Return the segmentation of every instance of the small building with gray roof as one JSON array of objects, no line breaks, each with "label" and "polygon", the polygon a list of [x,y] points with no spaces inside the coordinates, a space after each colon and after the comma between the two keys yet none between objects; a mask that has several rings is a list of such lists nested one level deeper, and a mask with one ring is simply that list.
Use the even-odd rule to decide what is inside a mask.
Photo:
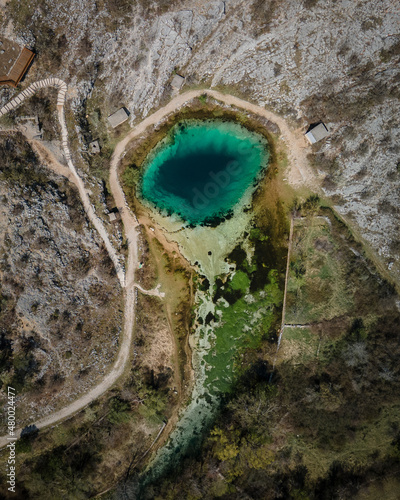
[{"label": "small building with gray roof", "polygon": [[95,154],[100,153],[100,147],[99,142],[100,141],[96,140],[89,143],[89,151],[91,154]]},{"label": "small building with gray roof", "polygon": [[114,113],[108,117],[108,121],[110,125],[114,128],[125,122],[128,118],[129,116],[129,112],[125,109],[127,108],[122,107]]},{"label": "small building with gray roof", "polygon": [[311,125],[309,129],[305,135],[311,144],[313,144],[323,139],[329,135],[329,131],[325,125],[325,124],[321,122],[315,125]]},{"label": "small building with gray roof", "polygon": [[182,87],[184,83],[185,78],[180,75],[176,74],[175,74],[173,78],[171,83],[171,87],[176,90],[180,90]]}]

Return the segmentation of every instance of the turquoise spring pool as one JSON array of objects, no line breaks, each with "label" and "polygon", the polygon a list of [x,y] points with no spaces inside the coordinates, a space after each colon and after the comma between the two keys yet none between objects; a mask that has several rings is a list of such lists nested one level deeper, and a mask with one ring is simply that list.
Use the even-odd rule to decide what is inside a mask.
[{"label": "turquoise spring pool", "polygon": [[150,153],[144,164],[139,185],[139,197],[167,216],[175,215],[192,225],[210,225],[220,221],[232,214],[246,192],[254,190],[258,180],[268,163],[269,156],[268,143],[264,137],[235,123],[216,120],[188,120],[179,123],[172,128],[166,138],[159,143]]}]

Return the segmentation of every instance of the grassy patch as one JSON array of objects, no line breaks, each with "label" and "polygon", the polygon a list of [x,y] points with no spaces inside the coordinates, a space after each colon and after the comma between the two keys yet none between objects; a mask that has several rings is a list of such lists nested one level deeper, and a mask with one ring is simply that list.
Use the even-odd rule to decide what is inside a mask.
[{"label": "grassy patch", "polygon": [[307,324],[325,320],[330,320],[337,316],[348,314],[353,309],[354,303],[353,298],[346,279],[346,264],[343,256],[339,259],[341,242],[335,240],[330,230],[331,219],[314,214],[306,219],[295,220],[295,224],[293,240],[293,251],[291,257],[287,300],[288,306],[286,314],[287,323],[298,324]]},{"label": "grassy patch", "polygon": [[[136,271],[136,280],[146,289],[151,289],[159,284],[165,296],[157,305],[157,316],[163,316],[162,324],[157,322],[150,328],[152,322],[147,319],[147,311],[143,320],[147,327],[143,334],[152,345],[155,361],[161,357],[157,355],[157,347],[159,343],[162,351],[163,342],[169,341],[171,348],[171,359],[164,363],[173,369],[173,385],[177,388],[181,387],[191,378],[191,371],[190,359],[191,353],[188,347],[188,336],[190,331],[192,320],[193,292],[193,274],[186,261],[176,252],[166,248],[148,228],[141,226],[141,268]],[[161,329],[163,334],[162,339],[160,333]],[[138,313],[141,320],[142,314]]]},{"label": "grassy patch", "polygon": [[[292,288],[291,306],[302,312],[302,318],[310,322],[306,328],[285,327],[275,372],[271,378],[271,363],[276,351],[268,342],[259,341],[258,354],[241,374],[234,391],[227,395],[214,428],[204,443],[200,459],[190,459],[179,473],[157,485],[157,491],[167,492],[174,483],[173,499],[185,497],[197,491],[210,491],[212,472],[217,466],[229,491],[254,498],[286,498],[291,499],[354,498],[358,499],[395,498],[400,461],[399,376],[399,314],[396,303],[399,299],[394,288],[380,276],[346,226],[330,211],[309,200],[295,233],[295,245],[290,273]],[[231,343],[241,346],[245,337],[238,334],[252,320],[252,306],[244,305],[246,295],[225,309],[221,298],[217,304],[227,321],[216,326],[215,355],[209,361],[216,385],[224,382],[223,377],[234,367]],[[238,246],[231,255],[241,273],[250,275],[245,253]],[[319,286],[324,281],[329,281],[330,293],[324,296]],[[221,280],[222,292],[232,287],[232,280]],[[239,273],[239,292],[249,295]],[[226,366],[218,365],[219,351]],[[250,341],[257,338],[257,331]]]},{"label": "grassy patch", "polygon": [[234,275],[230,282],[230,287],[234,290],[240,290],[244,293],[248,291],[250,283],[250,280],[247,274],[241,271],[237,271]]},{"label": "grassy patch", "polygon": [[314,359],[318,356],[321,340],[317,336],[312,334],[310,328],[286,327],[284,333],[281,344],[281,349],[280,354],[284,356],[284,359],[290,359],[292,363],[301,364]]}]

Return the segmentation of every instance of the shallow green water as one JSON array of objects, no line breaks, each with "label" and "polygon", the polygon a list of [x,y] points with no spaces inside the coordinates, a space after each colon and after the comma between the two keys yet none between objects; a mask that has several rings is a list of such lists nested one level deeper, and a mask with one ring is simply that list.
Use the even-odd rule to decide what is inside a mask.
[{"label": "shallow green water", "polygon": [[[211,324],[199,326],[194,335],[195,341],[193,363],[196,379],[191,401],[181,414],[179,422],[170,437],[167,445],[160,449],[150,466],[142,477],[141,487],[145,489],[152,482],[157,480],[171,468],[196,449],[212,424],[219,407],[221,395],[229,391],[240,370],[242,354],[249,348],[257,348],[260,344],[263,334],[270,330],[274,317],[274,309],[281,306],[283,296],[275,271],[270,271],[268,284],[261,290],[251,293],[249,274],[239,271],[229,278],[224,286],[224,291],[236,290],[242,293],[242,297],[229,306],[225,300],[219,300],[214,305],[212,298],[213,290],[196,293],[201,299],[197,313],[204,319],[211,310],[215,319]],[[249,273],[254,268],[249,266]]]},{"label": "shallow green water", "polygon": [[[195,226],[206,225],[224,218],[232,211],[239,224],[243,223],[243,213],[234,209],[243,207],[249,203],[251,195],[268,163],[269,155],[267,141],[261,135],[255,134],[232,122],[188,120],[172,128],[170,134],[150,154],[144,166],[139,188],[140,198],[166,215],[174,215]],[[240,369],[241,355],[246,349],[258,347],[263,334],[271,325],[274,307],[280,300],[279,287],[273,275],[263,290],[250,295],[250,274],[238,272],[228,279],[224,286],[225,292],[233,291],[238,293],[238,300],[229,307],[225,300],[213,301],[215,276],[207,275],[211,284],[208,291],[197,291],[197,314],[202,320],[190,340],[193,351],[193,365],[195,372],[195,384],[190,402],[180,415],[180,420],[171,435],[167,445],[160,449],[141,479],[140,486],[144,491],[151,482],[156,480],[198,445],[212,422],[219,405],[220,396],[230,389]],[[194,240],[192,257],[198,260],[203,252],[203,240],[207,241],[208,259],[216,258],[217,254],[206,233],[219,231],[213,228],[197,227],[185,230],[192,232],[185,237]],[[209,324],[205,321],[210,312],[214,318]],[[221,261],[226,256],[220,254]],[[233,220],[224,223],[231,224]]]},{"label": "shallow green water", "polygon": [[253,133],[235,123],[215,120],[188,120],[174,126],[167,137],[154,148],[145,163],[139,189],[140,197],[168,215],[176,215],[193,225],[208,224],[227,216],[240,201],[247,190],[254,190],[258,178],[267,165],[269,156],[267,141],[261,135]]}]

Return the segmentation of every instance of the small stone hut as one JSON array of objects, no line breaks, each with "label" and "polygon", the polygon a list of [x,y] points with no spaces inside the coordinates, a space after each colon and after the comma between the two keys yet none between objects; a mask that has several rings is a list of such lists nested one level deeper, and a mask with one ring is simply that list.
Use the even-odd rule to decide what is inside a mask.
[{"label": "small stone hut", "polygon": [[184,83],[185,78],[183,76],[176,74],[175,74],[172,80],[171,85],[174,90],[180,90],[182,87]]},{"label": "small stone hut", "polygon": [[121,219],[119,212],[117,209],[114,209],[108,213],[109,221],[112,224],[117,224]]},{"label": "small stone hut", "polygon": [[100,153],[100,147],[99,142],[100,141],[96,140],[89,143],[89,151],[91,154],[95,154]]}]

